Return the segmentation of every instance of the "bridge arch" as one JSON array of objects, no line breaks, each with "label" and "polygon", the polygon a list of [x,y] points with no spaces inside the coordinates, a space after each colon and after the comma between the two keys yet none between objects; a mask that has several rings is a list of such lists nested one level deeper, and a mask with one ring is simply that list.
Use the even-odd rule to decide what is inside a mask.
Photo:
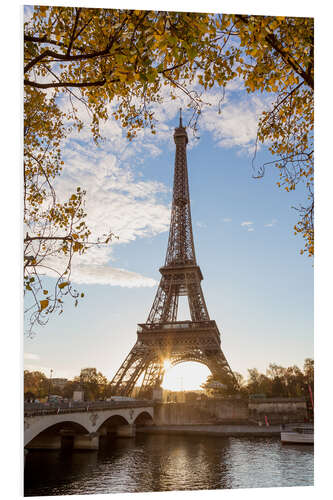
[{"label": "bridge arch", "polygon": [[96,430],[99,432],[103,429],[105,430],[106,429],[110,430],[122,425],[129,425],[130,423],[129,419],[124,416],[124,415],[117,414],[113,414],[111,415],[107,415],[104,419],[100,424]]},{"label": "bridge arch", "polygon": [[41,423],[32,430],[29,437],[25,437],[25,446],[29,448],[59,447],[59,443],[61,442],[61,436],[68,434],[87,434],[89,431],[82,423],[69,419],[64,420],[53,423],[48,418],[48,422]]},{"label": "bridge arch", "polygon": [[133,423],[137,426],[151,425],[154,421],[152,415],[147,411],[143,411],[137,415]]}]

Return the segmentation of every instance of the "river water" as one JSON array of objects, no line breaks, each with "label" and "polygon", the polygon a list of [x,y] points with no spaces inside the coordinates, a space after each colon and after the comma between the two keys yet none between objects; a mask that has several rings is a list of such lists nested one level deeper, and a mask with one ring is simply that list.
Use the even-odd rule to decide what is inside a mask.
[{"label": "river water", "polygon": [[176,490],[220,489],[263,487],[301,486],[313,485],[313,446],[301,445],[281,445],[279,438],[249,438],[197,436],[183,436],[138,434],[135,438],[116,438],[107,449],[96,451],[30,451],[26,457],[25,474],[25,496],[136,492],[154,492]]}]

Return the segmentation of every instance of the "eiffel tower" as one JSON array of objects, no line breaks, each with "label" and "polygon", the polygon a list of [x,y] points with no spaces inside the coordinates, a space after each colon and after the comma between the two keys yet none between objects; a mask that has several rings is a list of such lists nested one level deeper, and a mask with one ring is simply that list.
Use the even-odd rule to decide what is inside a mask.
[{"label": "eiffel tower", "polygon": [[[131,394],[138,379],[144,373],[139,396],[151,397],[152,389],[160,387],[164,376],[166,359],[171,366],[188,361],[198,362],[206,365],[214,376],[228,386],[237,387],[237,382],[221,349],[219,331],[215,321],[210,319],[201,286],[203,275],[196,261],[192,228],[188,179],[186,149],[188,138],[186,130],[182,123],[181,109],[179,125],[175,130],[174,139],[176,146],[172,210],[168,244],[164,266],[160,268],[161,278],[157,292],[146,323],[138,324],[137,341],[111,381],[112,393],[127,396]],[[177,321],[179,296],[187,296],[191,319],[187,321]]]}]

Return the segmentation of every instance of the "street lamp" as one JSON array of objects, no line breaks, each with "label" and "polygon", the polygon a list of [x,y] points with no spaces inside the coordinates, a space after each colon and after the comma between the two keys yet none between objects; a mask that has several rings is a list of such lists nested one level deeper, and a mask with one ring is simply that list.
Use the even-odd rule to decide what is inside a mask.
[{"label": "street lamp", "polygon": [[48,390],[48,403],[49,401],[51,388],[51,384],[52,378],[53,369],[51,369],[50,372],[50,376]]}]

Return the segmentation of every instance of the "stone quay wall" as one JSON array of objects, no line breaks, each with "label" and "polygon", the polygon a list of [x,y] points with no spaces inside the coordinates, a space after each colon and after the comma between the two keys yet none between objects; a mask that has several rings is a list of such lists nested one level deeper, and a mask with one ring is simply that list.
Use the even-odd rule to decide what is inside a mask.
[{"label": "stone quay wall", "polygon": [[248,414],[247,401],[236,399],[226,399],[222,400],[216,399],[211,399],[194,403],[160,403],[155,406],[154,417],[154,422],[158,425],[176,425],[218,423],[245,423],[248,419]]},{"label": "stone quay wall", "polygon": [[267,419],[270,424],[279,424],[286,423],[303,422],[308,419],[307,406],[305,398],[266,398],[250,399],[227,398],[223,399],[209,399],[193,403],[161,403],[155,404],[154,417],[154,421],[156,425],[180,425],[203,424],[243,424],[254,423],[257,425],[265,424]]},{"label": "stone quay wall", "polygon": [[249,419],[252,421],[264,421],[266,415],[270,423],[274,424],[277,423],[285,423],[304,422],[308,420],[308,415],[306,399],[302,398],[259,398],[257,399],[250,399],[248,403],[249,415]]}]

